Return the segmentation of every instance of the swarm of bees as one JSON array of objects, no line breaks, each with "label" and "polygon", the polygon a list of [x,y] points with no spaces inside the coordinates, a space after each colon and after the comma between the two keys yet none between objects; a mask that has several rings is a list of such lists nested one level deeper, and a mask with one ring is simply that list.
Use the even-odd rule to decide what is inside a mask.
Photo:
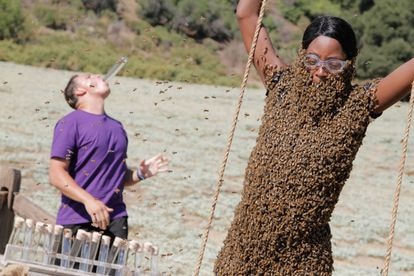
[{"label": "swarm of bees", "polygon": [[300,54],[295,63],[282,71],[269,67],[265,69],[266,83],[269,91],[256,145],[250,157],[246,171],[242,198],[235,211],[234,219],[215,264],[215,274],[223,275],[331,275],[333,268],[329,223],[331,215],[343,186],[351,171],[352,163],[359,148],[370,120],[370,112],[373,108],[375,101],[372,91],[360,86],[351,86],[354,69],[352,64],[341,73],[333,76],[325,82],[317,84],[312,82],[310,73],[303,67]]}]

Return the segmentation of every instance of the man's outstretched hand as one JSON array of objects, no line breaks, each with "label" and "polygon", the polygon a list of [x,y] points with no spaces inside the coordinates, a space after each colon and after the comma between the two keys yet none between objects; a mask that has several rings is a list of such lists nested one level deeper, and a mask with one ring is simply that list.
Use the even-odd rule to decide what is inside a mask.
[{"label": "man's outstretched hand", "polygon": [[163,154],[159,154],[149,159],[143,160],[140,162],[139,169],[140,174],[145,178],[148,178],[153,176],[157,174],[157,173],[164,172],[168,171],[168,166],[169,162],[168,158],[162,155]]}]

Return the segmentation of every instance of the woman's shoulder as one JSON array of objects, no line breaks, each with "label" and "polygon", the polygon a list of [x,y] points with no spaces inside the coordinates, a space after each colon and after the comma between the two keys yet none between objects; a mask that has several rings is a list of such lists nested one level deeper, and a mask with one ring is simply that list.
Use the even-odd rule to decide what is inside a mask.
[{"label": "woman's shoulder", "polygon": [[370,113],[370,117],[375,118],[379,117],[383,113],[378,113],[374,112],[378,105],[378,101],[376,92],[377,92],[378,85],[381,80],[380,78],[376,79],[373,79],[364,81],[359,83],[355,85],[356,89],[354,89],[356,93],[353,95],[357,98],[362,99],[367,103],[368,109]]},{"label": "woman's shoulder", "polygon": [[266,88],[267,91],[271,91],[274,90],[277,85],[280,81],[283,76],[288,69],[288,67],[282,67],[274,65],[268,64],[267,63],[264,67],[263,71],[264,79],[264,84]]},{"label": "woman's shoulder", "polygon": [[370,98],[373,102],[374,104],[376,101],[376,93],[378,86],[378,85],[381,80],[381,79],[377,78],[379,79],[374,79],[368,80],[361,82],[356,85],[359,89],[357,90],[362,91],[362,92],[366,97]]},{"label": "woman's shoulder", "polygon": [[360,84],[364,91],[368,92],[369,93],[375,93],[376,90],[379,82],[380,82],[381,79],[377,78],[379,79],[375,79],[367,80],[361,83]]}]

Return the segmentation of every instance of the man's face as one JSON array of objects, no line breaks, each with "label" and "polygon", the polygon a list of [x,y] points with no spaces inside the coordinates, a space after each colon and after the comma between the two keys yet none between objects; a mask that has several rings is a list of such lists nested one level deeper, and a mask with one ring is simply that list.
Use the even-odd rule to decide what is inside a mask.
[{"label": "man's face", "polygon": [[89,74],[83,74],[79,76],[78,76],[76,80],[77,84],[78,83],[79,87],[85,89],[88,93],[102,96],[106,98],[109,94],[110,93],[110,89],[108,83],[101,78],[103,77],[99,75]]}]

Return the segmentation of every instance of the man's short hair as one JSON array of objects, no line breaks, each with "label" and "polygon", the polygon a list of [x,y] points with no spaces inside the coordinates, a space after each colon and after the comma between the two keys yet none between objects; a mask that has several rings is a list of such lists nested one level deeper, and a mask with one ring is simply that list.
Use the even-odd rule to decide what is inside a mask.
[{"label": "man's short hair", "polygon": [[63,92],[64,96],[66,101],[69,105],[71,107],[74,109],[76,109],[76,107],[78,100],[75,94],[75,90],[77,89],[78,84],[76,83],[76,79],[78,76],[79,75],[75,75],[73,76],[72,76],[66,86],[66,87]]}]

